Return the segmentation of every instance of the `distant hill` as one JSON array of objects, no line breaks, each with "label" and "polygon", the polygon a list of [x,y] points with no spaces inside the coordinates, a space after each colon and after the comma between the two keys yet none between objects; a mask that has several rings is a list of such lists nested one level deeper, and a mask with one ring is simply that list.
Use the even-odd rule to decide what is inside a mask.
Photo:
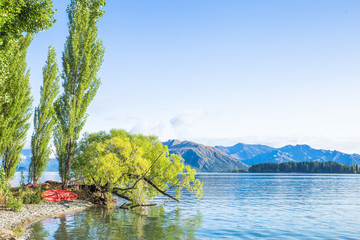
[{"label": "distant hill", "polygon": [[360,154],[347,154],[337,151],[326,150],[318,149],[314,149],[307,145],[297,145],[295,146],[291,145],[287,145],[287,146],[270,151],[265,153],[259,154],[251,158],[242,160],[242,162],[248,165],[252,165],[261,163],[270,162],[279,163],[293,161],[297,162],[306,161],[319,161],[324,162],[329,161],[333,161],[344,164],[360,164]]},{"label": "distant hill", "polygon": [[[17,171],[28,171],[31,160],[31,150],[29,149],[23,149],[22,154],[23,161],[19,164]],[[46,172],[57,172],[58,170],[58,162],[56,159],[52,158],[51,158],[47,167]]]},{"label": "distant hill", "polygon": [[239,160],[232,157],[214,147],[204,145],[188,141],[170,140],[162,144],[168,146],[169,152],[181,156],[184,160],[185,164],[189,165],[200,171],[206,172],[217,171],[224,171],[236,169],[247,169],[248,167]]},{"label": "distant hill", "polygon": [[[348,154],[337,151],[314,149],[307,145],[288,145],[281,148],[275,148],[264,145],[256,145],[240,143],[229,147],[219,146],[213,147],[188,141],[172,140],[162,143],[168,147],[170,153],[174,153],[179,155],[183,158],[185,163],[200,171],[206,172],[217,171],[225,171],[239,169],[246,169],[252,165],[262,163],[280,163],[293,161],[297,162],[306,161],[319,161],[324,162],[329,161],[333,161],[344,164],[355,164],[360,165],[360,154]],[[27,171],[31,160],[31,149],[25,149],[22,151],[23,159],[19,166],[18,171],[22,170]],[[58,172],[58,163],[56,159],[50,159],[46,172]]]},{"label": "distant hill", "polygon": [[228,147],[220,146],[216,146],[214,147],[233,157],[242,161],[242,160],[246,160],[261,154],[269,152],[275,150],[275,148],[269,146],[263,145],[255,145],[239,143],[238,144]]}]

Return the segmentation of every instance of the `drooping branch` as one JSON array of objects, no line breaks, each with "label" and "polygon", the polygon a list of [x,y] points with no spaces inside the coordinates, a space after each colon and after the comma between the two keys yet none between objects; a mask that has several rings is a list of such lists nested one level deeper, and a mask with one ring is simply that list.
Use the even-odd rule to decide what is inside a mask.
[{"label": "drooping branch", "polygon": [[158,160],[161,156],[163,153],[162,151],[160,154],[152,164],[142,177],[139,178],[134,184],[131,189],[134,189],[136,185],[140,180],[144,179],[150,170]]},{"label": "drooping branch", "polygon": [[177,183],[173,184],[170,186],[165,190],[163,191],[166,192],[171,189],[177,186],[177,185],[182,179],[182,177],[179,177],[176,182]]},{"label": "drooping branch", "polygon": [[161,156],[164,153],[162,152],[156,159],[149,168],[144,174],[144,175],[137,179],[135,183],[134,183],[132,187],[128,188],[119,188],[117,187],[113,188],[114,190],[127,191],[135,189],[135,187],[140,180],[144,179],[151,169]]},{"label": "drooping branch", "polygon": [[174,197],[163,191],[159,188],[151,181],[148,178],[144,177],[144,179],[147,183],[153,187],[159,192],[164,195],[178,202],[180,202],[180,200]]},{"label": "drooping branch", "polygon": [[132,190],[134,188],[122,188],[114,187],[113,190],[126,191]]},{"label": "drooping branch", "polygon": [[123,194],[121,194],[115,191],[112,192],[112,193],[119,197],[129,201],[132,202],[134,202],[131,198]]}]

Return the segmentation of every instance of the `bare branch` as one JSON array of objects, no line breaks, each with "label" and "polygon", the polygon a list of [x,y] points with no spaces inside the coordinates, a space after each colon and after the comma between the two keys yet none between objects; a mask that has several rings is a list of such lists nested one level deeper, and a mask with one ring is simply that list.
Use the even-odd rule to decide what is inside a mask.
[{"label": "bare branch", "polygon": [[148,173],[150,170],[158,160],[161,156],[164,153],[160,153],[160,154],[157,158],[152,164],[150,167],[145,173],[142,177],[138,178],[136,182],[134,183],[132,187],[128,188],[120,188],[116,187],[112,189],[116,190],[125,191],[133,190],[139,181],[145,178],[145,177]]},{"label": "bare branch", "polygon": [[175,198],[175,197],[172,196],[158,188],[155,184],[145,177],[144,176],[144,180],[157,190],[157,191],[166,196],[178,202],[180,202],[180,200]]},{"label": "bare branch", "polygon": [[92,176],[91,177],[97,189],[101,192],[102,190],[101,185],[100,187]]},{"label": "bare branch", "polygon": [[174,184],[173,184],[165,190],[163,191],[166,192],[176,186],[177,186],[177,185],[181,180],[181,178],[178,178],[176,183]]},{"label": "bare branch", "polygon": [[120,194],[115,191],[112,192],[112,193],[119,197],[129,201],[133,202],[133,200],[127,196],[122,194]]},{"label": "bare branch", "polygon": [[147,175],[150,170],[158,160],[161,156],[163,153],[163,152],[161,153],[160,154],[152,164],[148,170],[146,171],[144,175],[137,180],[131,188],[132,189],[134,189],[136,185],[140,180],[144,179],[146,175]]}]

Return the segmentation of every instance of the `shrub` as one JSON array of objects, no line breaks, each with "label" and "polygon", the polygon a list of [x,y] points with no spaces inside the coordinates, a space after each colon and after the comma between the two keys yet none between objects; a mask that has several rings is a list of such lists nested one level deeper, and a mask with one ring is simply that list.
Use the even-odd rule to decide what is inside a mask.
[{"label": "shrub", "polygon": [[26,189],[25,190],[21,192],[20,197],[21,198],[23,203],[26,204],[40,204],[38,203],[42,202],[41,193],[41,188],[40,184],[37,188],[36,186],[36,190],[34,193],[32,190]]},{"label": "shrub", "polygon": [[4,205],[6,201],[7,196],[10,194],[10,186],[5,176],[5,173],[3,169],[0,169],[0,205]]},{"label": "shrub", "polygon": [[24,230],[22,226],[18,226],[13,229],[14,235],[15,237],[19,237],[23,234]]},{"label": "shrub", "polygon": [[12,194],[9,194],[6,201],[6,207],[13,211],[17,211],[17,212],[21,211],[22,205],[23,207],[22,198],[18,197],[20,198],[14,198]]}]

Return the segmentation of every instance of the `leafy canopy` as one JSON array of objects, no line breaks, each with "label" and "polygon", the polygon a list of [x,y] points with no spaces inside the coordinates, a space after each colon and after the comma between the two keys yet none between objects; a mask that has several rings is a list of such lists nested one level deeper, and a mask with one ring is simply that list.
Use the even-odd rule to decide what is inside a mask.
[{"label": "leafy canopy", "polygon": [[36,33],[45,29],[48,29],[55,21],[53,17],[54,15],[54,11],[52,8],[52,0],[0,0],[0,45],[3,39],[4,40],[8,38],[18,38],[24,33]]},{"label": "leafy canopy", "polygon": [[17,165],[21,162],[21,152],[25,143],[27,132],[30,126],[28,122],[32,112],[31,111],[32,100],[29,79],[29,71],[27,70],[26,55],[27,50],[32,40],[31,34],[18,39],[17,44],[14,44],[13,53],[8,60],[9,66],[8,77],[1,86],[1,89],[8,94],[8,100],[4,103],[0,104],[1,115],[0,122],[0,158],[7,178],[10,179],[15,175]]},{"label": "leafy canopy", "polygon": [[88,184],[94,184],[100,188],[110,191],[116,191],[126,197],[134,203],[139,204],[147,204],[149,199],[153,198],[160,193],[167,193],[171,189],[175,190],[176,196],[180,198],[180,190],[185,189],[195,194],[200,198],[202,195],[202,184],[197,178],[195,180],[196,170],[184,165],[179,156],[173,154],[169,155],[168,149],[154,136],[148,136],[132,134],[122,130],[117,130],[113,129],[110,133],[102,132],[86,134],[79,145],[79,153],[72,164],[72,168],[77,177],[83,177]]},{"label": "leafy canopy", "polygon": [[104,13],[103,7],[105,4],[105,0],[71,0],[67,10],[69,21],[68,25],[69,29],[69,34],[66,41],[62,59],[63,63],[62,80],[63,92],[59,99],[55,102],[55,109],[58,122],[55,127],[54,134],[54,139],[57,158],[59,162],[59,171],[63,184],[63,188],[67,188],[67,183],[70,177],[70,169],[71,163],[75,154],[80,133],[85,125],[88,114],[86,112],[88,107],[94,98],[101,82],[97,75],[103,61],[104,49],[102,42],[98,37],[98,32],[97,23]]},{"label": "leafy canopy", "polygon": [[29,181],[36,183],[40,178],[42,174],[45,170],[50,159],[51,151],[49,147],[49,143],[51,138],[54,126],[56,122],[55,111],[53,105],[55,99],[59,92],[59,72],[56,60],[56,53],[54,47],[50,45],[48,52],[48,56],[46,64],[43,69],[43,85],[40,90],[41,99],[38,107],[35,108],[34,115],[34,131],[31,140],[31,147],[32,153],[31,162],[29,168]]}]

